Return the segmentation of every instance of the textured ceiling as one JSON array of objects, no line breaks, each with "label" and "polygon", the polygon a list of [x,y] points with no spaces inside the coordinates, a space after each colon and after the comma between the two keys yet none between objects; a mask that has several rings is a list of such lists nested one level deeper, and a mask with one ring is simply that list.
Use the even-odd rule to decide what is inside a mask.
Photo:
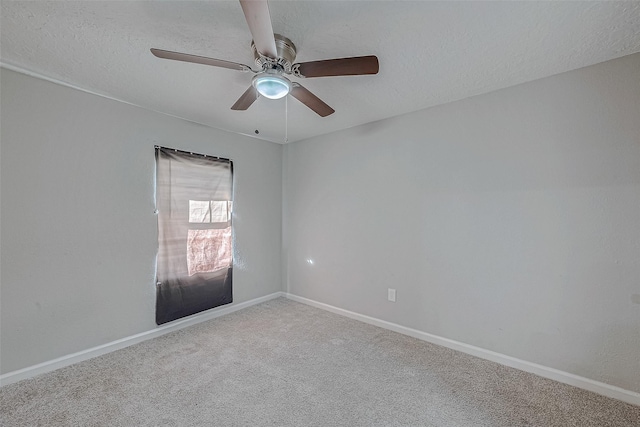
[{"label": "textured ceiling", "polygon": [[380,59],[379,75],[306,79],[300,82],[337,111],[323,119],[294,99],[276,101],[260,98],[244,113],[229,108],[249,86],[252,74],[201,65],[158,59],[148,51],[151,47],[200,55],[253,65],[250,47],[251,37],[238,1],[79,1],[1,1],[0,59],[7,67],[15,67],[130,103],[222,129],[252,135],[259,129],[258,137],[277,142],[294,141],[390,117],[620,57],[640,51],[640,2],[420,2],[394,1],[269,1],[274,31],[290,38],[298,48],[297,62],[374,54]]}]

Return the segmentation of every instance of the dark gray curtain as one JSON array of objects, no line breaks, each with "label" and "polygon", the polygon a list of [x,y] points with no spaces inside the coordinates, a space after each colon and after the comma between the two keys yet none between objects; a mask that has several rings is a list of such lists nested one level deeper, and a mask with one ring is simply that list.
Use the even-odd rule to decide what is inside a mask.
[{"label": "dark gray curtain", "polygon": [[232,216],[233,172],[232,162],[226,159],[189,153],[156,146],[156,203],[158,214],[158,234],[156,324],[160,324],[218,306],[232,302]]}]

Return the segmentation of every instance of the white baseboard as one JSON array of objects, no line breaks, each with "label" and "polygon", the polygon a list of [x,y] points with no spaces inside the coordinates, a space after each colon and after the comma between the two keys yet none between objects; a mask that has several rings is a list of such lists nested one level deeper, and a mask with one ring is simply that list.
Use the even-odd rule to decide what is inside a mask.
[{"label": "white baseboard", "polygon": [[550,379],[635,405],[640,405],[640,393],[635,392],[559,370],[523,360],[485,349],[421,331],[343,309],[291,294],[285,292],[285,296],[289,299],[369,324],[406,335],[431,343],[445,347],[531,373]]},{"label": "white baseboard", "polygon": [[350,311],[284,292],[277,292],[262,297],[236,304],[217,308],[138,334],[32,366],[0,375],[0,386],[10,384],[86,360],[151,339],[258,304],[283,296],[289,299],[389,330],[452,349],[570,385],[629,403],[640,406],[640,394],[604,383],[488,350],[375,318]]},{"label": "white baseboard", "polygon": [[86,360],[148,340],[175,331],[206,321],[232,313],[254,305],[286,295],[284,292],[276,292],[271,294],[236,304],[227,305],[202,312],[183,319],[174,321],[151,330],[127,337],[105,344],[25,368],[0,375],[0,386],[10,384]]}]

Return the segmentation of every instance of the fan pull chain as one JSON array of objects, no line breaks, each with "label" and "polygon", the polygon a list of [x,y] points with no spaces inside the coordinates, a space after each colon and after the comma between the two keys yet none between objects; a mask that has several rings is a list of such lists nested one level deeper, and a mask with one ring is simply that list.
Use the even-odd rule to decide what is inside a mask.
[{"label": "fan pull chain", "polygon": [[288,143],[288,96],[285,96],[285,140],[285,144]]}]

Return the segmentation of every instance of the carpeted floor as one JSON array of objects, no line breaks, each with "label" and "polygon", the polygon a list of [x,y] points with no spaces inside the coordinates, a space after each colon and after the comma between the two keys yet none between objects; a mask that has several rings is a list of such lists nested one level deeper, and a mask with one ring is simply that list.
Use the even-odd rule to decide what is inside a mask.
[{"label": "carpeted floor", "polygon": [[280,298],[152,340],[0,389],[0,426],[364,426],[640,426],[640,408],[572,387],[284,299]]}]

